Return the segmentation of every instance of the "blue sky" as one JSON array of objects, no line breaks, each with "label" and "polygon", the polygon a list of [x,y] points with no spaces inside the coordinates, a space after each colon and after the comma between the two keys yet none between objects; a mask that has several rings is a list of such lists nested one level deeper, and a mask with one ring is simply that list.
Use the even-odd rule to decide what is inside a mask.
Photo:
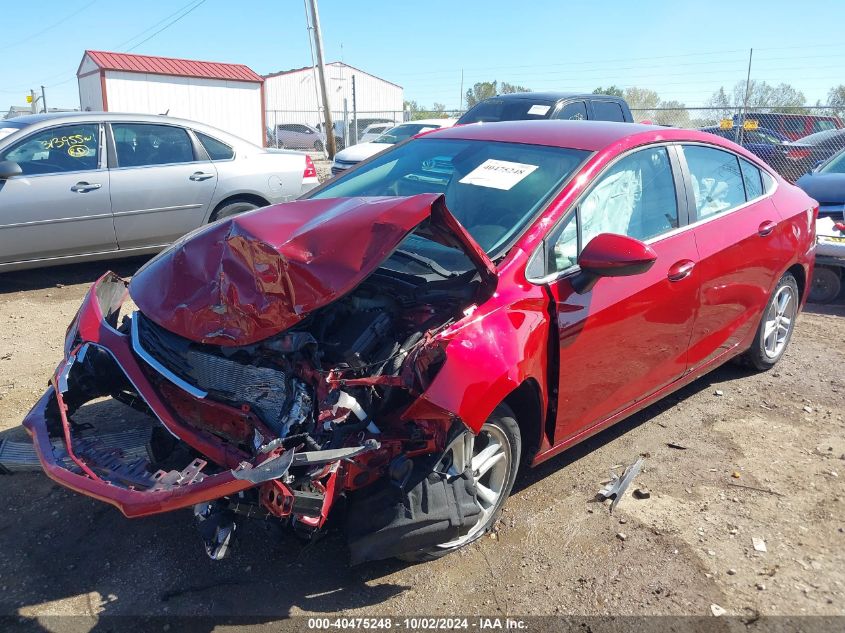
[{"label": "blue sky", "polygon": [[[690,106],[701,105],[722,84],[728,89],[745,78],[749,48],[755,48],[751,77],[771,83],[788,82],[804,92],[810,103],[825,99],[830,86],[844,82],[845,43],[841,36],[845,3],[833,2],[684,2],[636,1],[574,2],[546,0],[465,0],[411,2],[372,0],[319,0],[327,62],[339,59],[404,86],[406,99],[459,107],[462,68],[465,89],[477,81],[499,79],[534,89],[591,90],[600,84],[654,88],[663,99],[676,99]],[[154,35],[178,11],[196,4],[184,0],[131,2],[108,0],[42,0],[38,3],[7,2],[0,11],[4,37],[0,42],[0,107],[25,104],[27,90],[45,84],[49,106],[78,107],[75,71],[85,48],[124,51],[136,46],[136,53],[245,63],[261,74],[311,64],[302,0],[207,0],[171,27]]]}]

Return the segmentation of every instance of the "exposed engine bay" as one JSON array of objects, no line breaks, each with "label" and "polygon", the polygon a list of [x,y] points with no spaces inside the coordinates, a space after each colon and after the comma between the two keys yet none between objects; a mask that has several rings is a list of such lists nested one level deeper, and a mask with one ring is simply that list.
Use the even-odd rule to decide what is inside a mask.
[{"label": "exposed engine bay", "polygon": [[[229,551],[238,515],[270,517],[287,523],[308,539],[323,528],[336,501],[344,498],[353,563],[449,543],[469,533],[482,515],[468,463],[458,469],[448,456],[448,445],[468,430],[457,414],[422,398],[445,362],[447,339],[441,336],[489,291],[493,267],[481,251],[475,252],[436,195],[403,199],[302,202],[285,206],[286,216],[258,213],[217,223],[154,258],[128,282],[109,272],[93,285],[67,332],[64,355],[48,390],[24,420],[46,473],[60,484],[115,505],[129,517],[193,507],[208,556],[218,560]],[[421,222],[431,239],[473,253],[478,268],[460,273],[406,273],[382,265],[406,234]],[[145,446],[124,447],[83,415],[90,403],[106,399],[133,408],[142,416],[133,431]],[[338,238],[338,231],[319,219],[331,213],[335,224],[341,211],[353,224],[373,222],[367,241],[356,242],[341,253],[315,254],[310,245]],[[263,231],[276,231],[273,245],[254,234],[257,219]],[[425,228],[428,215],[440,214],[440,224]],[[130,292],[138,310],[127,307]],[[277,227],[280,216],[289,224]]]}]

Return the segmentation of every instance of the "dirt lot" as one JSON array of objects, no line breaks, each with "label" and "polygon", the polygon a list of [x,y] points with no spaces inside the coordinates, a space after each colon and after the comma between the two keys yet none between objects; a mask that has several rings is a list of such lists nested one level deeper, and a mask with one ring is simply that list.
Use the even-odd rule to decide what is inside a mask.
[{"label": "dirt lot", "polygon": [[[522,475],[497,532],[457,554],[422,565],[384,562],[349,568],[343,536],[333,531],[315,546],[303,549],[298,540],[266,523],[244,523],[234,555],[221,563],[207,560],[188,511],[130,522],[113,508],[59,488],[38,473],[0,476],[0,536],[0,615],[20,615],[27,619],[49,614],[189,614],[255,616],[268,620],[295,614],[486,614],[709,614],[714,603],[732,614],[845,614],[845,303],[809,310],[800,319],[790,350],[775,372],[754,375],[729,365],[551,462]],[[96,264],[3,275],[0,287],[0,437],[18,437],[20,420],[39,394],[59,358],[64,331],[87,286],[107,265]],[[636,483],[652,490],[649,500],[626,497],[613,515],[593,497],[612,466],[631,462],[645,454],[645,468]],[[108,263],[121,274],[130,275],[140,260]],[[768,552],[755,552],[751,537],[764,539]]]}]

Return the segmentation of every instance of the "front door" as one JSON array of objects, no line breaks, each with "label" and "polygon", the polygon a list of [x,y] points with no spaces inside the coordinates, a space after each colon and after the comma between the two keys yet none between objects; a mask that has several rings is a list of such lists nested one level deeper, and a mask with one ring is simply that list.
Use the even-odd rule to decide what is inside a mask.
[{"label": "front door", "polygon": [[[684,375],[687,367],[687,350],[698,304],[699,278],[696,268],[698,253],[692,231],[680,229],[686,220],[686,201],[677,195],[680,173],[670,147],[654,146],[629,154],[604,171],[577,206],[577,211],[550,235],[551,268],[561,270],[562,276],[548,286],[554,302],[559,350],[559,376],[555,444],[573,438]],[[602,278],[585,294],[577,294],[572,285],[579,248],[601,232],[623,234],[648,242],[657,254],[657,260],[647,272],[632,276]]]},{"label": "front door", "polygon": [[11,161],[20,165],[23,174],[0,181],[0,263],[60,257],[116,250],[116,244],[109,197],[109,174],[102,156],[101,128],[99,123],[82,123],[53,127],[33,133],[10,148],[0,157],[0,161]]},{"label": "front door", "polygon": [[201,148],[195,145],[187,130],[179,126],[139,123],[111,123],[117,163],[111,170],[111,193],[114,222],[118,245],[122,250],[134,248],[165,245],[201,225],[208,216],[209,208],[217,183],[217,170]]}]

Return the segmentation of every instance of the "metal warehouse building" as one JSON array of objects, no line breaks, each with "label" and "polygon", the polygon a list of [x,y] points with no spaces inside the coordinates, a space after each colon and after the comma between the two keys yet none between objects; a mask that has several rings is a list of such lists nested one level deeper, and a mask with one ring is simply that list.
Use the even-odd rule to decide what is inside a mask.
[{"label": "metal warehouse building", "polygon": [[[403,113],[403,87],[341,62],[331,62],[325,66],[329,106],[335,120],[340,120],[343,114],[345,98],[350,118],[353,110],[353,80],[354,76],[357,115],[359,119],[374,117],[402,121]],[[318,96],[318,89],[314,70],[311,66],[264,75],[265,99],[267,114],[267,124],[271,126],[280,123],[305,123],[315,126],[320,120],[321,100]]]},{"label": "metal warehouse building", "polygon": [[81,110],[155,114],[165,114],[206,123],[260,145],[265,142],[264,109],[264,79],[245,65],[180,59],[88,50],[84,55],[77,72]]}]

